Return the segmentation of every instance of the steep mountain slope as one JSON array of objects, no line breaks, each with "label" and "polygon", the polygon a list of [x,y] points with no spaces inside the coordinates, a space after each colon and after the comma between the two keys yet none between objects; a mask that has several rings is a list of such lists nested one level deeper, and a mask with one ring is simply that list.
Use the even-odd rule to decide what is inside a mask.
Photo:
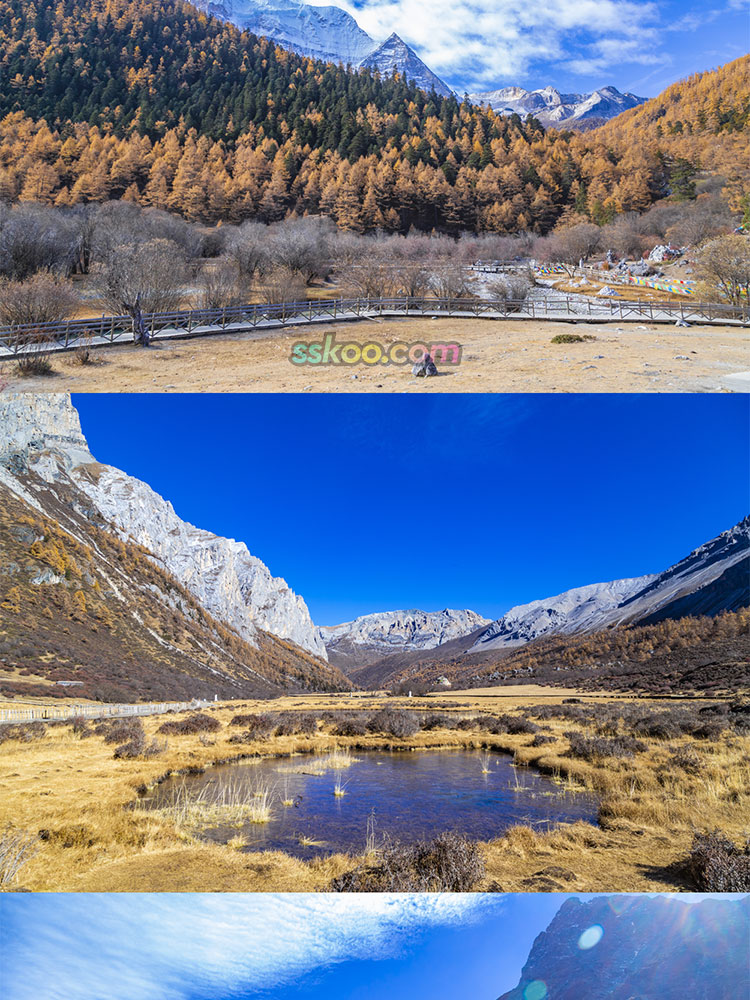
[{"label": "steep mountain slope", "polygon": [[510,648],[524,644],[544,634],[560,634],[595,630],[603,625],[608,615],[617,609],[625,599],[641,591],[654,577],[645,577],[595,584],[573,589],[556,596],[512,608],[501,618],[490,624],[474,643],[472,649],[480,650]]},{"label": "steep mountain slope", "polygon": [[599,584],[574,589],[557,596],[513,608],[485,630],[471,647],[472,651],[517,647],[543,635],[588,632],[623,624],[652,623],[666,618],[705,614],[714,615],[726,610],[733,611],[750,604],[750,516],[700,547],[659,575]]},{"label": "steep mountain slope", "polygon": [[[92,458],[69,397],[58,394],[1,395],[0,399],[0,486],[7,515],[2,521],[4,608],[9,617],[5,663],[16,669],[41,669],[45,677],[64,664],[80,667],[88,690],[93,682],[112,681],[112,670],[131,693],[154,686],[143,684],[144,662],[159,660],[154,683],[172,698],[185,691],[183,672],[204,684],[208,679],[217,691],[275,690],[292,688],[339,689],[348,685],[339,671],[325,664],[326,651],[302,599],[241,544],[181,522],[170,505],[144,484]],[[98,636],[91,654],[79,648],[92,640],[71,634],[71,626],[45,625],[47,651],[37,649],[44,610],[58,605],[86,630],[88,608],[97,607],[98,620],[121,622],[122,632]],[[37,616],[33,623],[23,618],[35,608]],[[140,644],[142,659],[132,659]]]},{"label": "steep mountain slope", "polygon": [[628,149],[637,149],[648,155],[658,152],[667,159],[684,158],[725,178],[731,206],[734,210],[740,210],[750,172],[750,146],[747,135],[750,124],[750,55],[746,55],[714,70],[695,74],[670,86],[658,96],[608,122],[593,134],[617,153],[623,153]]},{"label": "steep mountain slope", "polygon": [[324,61],[356,66],[373,51],[376,42],[361,29],[353,17],[343,10],[334,6],[320,7],[288,0],[198,0],[196,6],[210,14],[219,17],[259,36],[266,36],[286,49]]},{"label": "steep mountain slope", "polygon": [[544,126],[557,127],[563,125],[570,127],[577,123],[595,120],[602,122],[615,117],[624,111],[642,105],[646,100],[629,93],[622,94],[614,87],[608,86],[586,94],[563,94],[551,86],[531,91],[511,86],[492,91],[468,95],[473,103],[487,105],[498,113],[505,115],[516,113],[523,117],[532,113]]},{"label": "steep mountain slope", "polygon": [[397,34],[393,33],[361,62],[362,66],[377,69],[383,76],[392,76],[396,71],[429,93],[434,90],[437,94],[446,97],[451,96],[452,91],[417,55]]},{"label": "steep mountain slope", "polygon": [[29,468],[48,482],[69,481],[92,502],[99,515],[118,528],[120,536],[149,550],[163,566],[191,591],[204,608],[252,643],[258,627],[290,641],[326,660],[325,649],[302,598],[292,592],[284,580],[272,577],[267,567],[249,553],[245,545],[191,526],[177,517],[171,504],[143,483],[114,468],[98,463],[90,454],[69,396],[23,394],[0,397],[0,454],[25,453]]},{"label": "steep mountain slope", "polygon": [[144,548],[121,538],[70,481],[61,476],[52,481],[34,471],[20,450],[0,457],[0,694],[7,696],[79,697],[118,701],[264,696],[288,690],[343,690],[348,684],[338,671],[295,645],[256,628],[252,644],[214,617]]},{"label": "steep mountain slope", "polygon": [[682,1000],[709,997],[713,1000],[732,1000],[750,991],[748,948],[750,929],[750,897],[721,899],[707,898],[692,904],[670,897],[628,896],[598,896],[583,902],[573,897],[565,901],[549,926],[535,940],[518,985],[499,1000],[532,1000],[545,997],[556,1000],[633,1000]]},{"label": "steep mountain slope", "polygon": [[319,628],[331,661],[346,673],[379,659],[389,653],[416,650],[431,649],[471,633],[489,621],[472,611],[446,609],[440,612],[427,612],[413,610],[376,613],[359,617],[353,621],[339,625]]}]

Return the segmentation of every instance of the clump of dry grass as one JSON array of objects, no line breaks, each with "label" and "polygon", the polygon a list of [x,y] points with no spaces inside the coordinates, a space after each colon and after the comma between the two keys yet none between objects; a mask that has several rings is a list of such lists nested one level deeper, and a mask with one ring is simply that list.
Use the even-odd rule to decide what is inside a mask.
[{"label": "clump of dry grass", "polygon": [[445,833],[430,841],[421,841],[413,845],[404,845],[389,840],[377,850],[374,858],[334,879],[328,887],[331,892],[469,892],[485,875],[485,862],[477,844],[455,833]]},{"label": "clump of dry grass", "polygon": [[273,792],[265,785],[250,788],[242,782],[232,780],[213,786],[206,785],[196,794],[192,794],[184,780],[177,788],[170,802],[152,810],[158,815],[170,819],[180,830],[196,832],[211,826],[239,826],[245,823],[266,823],[272,819]]},{"label": "clump of dry grass", "polygon": [[0,889],[5,889],[15,881],[21,868],[29,861],[38,850],[39,837],[17,829],[8,824],[0,835]]},{"label": "clump of dry grass", "polygon": [[750,838],[743,847],[738,847],[718,830],[708,833],[695,833],[689,856],[681,866],[699,892],[750,892]]}]

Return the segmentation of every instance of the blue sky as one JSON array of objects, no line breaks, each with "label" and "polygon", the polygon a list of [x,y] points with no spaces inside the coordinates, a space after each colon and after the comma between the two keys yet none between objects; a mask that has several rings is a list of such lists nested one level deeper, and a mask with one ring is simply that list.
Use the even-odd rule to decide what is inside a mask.
[{"label": "blue sky", "polygon": [[[348,10],[369,34],[381,40],[395,30],[445,82],[459,90],[488,90],[513,84],[531,89],[552,84],[563,91],[582,92],[610,84],[646,97],[655,95],[670,83],[694,72],[709,69],[747,53],[750,36],[747,0],[662,0],[653,3],[640,0],[546,0],[542,4],[521,0],[336,0],[336,4]],[[312,0],[314,5],[327,6],[331,0]]]},{"label": "blue sky", "polygon": [[[0,985],[6,1000],[217,1000],[332,1000],[412,1000],[416,997],[451,1000],[459,996],[490,1000],[516,985],[534,939],[547,926],[567,895],[557,894],[354,894],[164,894],[0,894]],[[695,902],[702,897],[680,893],[680,900]]]},{"label": "blue sky", "polygon": [[740,394],[660,395],[457,395],[453,396],[92,394],[73,396],[94,456],[145,481],[173,503],[179,516],[216,534],[239,539],[306,600],[317,625],[335,624],[368,612],[401,609],[469,608],[495,618],[513,605],[556,594],[575,586],[661,571],[743,517],[750,506],[748,400]]}]

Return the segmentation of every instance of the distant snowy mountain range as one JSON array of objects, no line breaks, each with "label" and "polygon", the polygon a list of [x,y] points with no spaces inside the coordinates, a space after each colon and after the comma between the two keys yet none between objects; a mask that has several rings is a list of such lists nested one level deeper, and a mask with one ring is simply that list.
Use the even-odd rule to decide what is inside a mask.
[{"label": "distant snowy mountain range", "polygon": [[[423,89],[447,97],[455,92],[422,61],[414,50],[396,34],[379,43],[363,30],[349,13],[335,6],[318,7],[292,0],[195,0],[195,5],[202,10],[260,36],[264,36],[297,53],[326,61],[359,67],[371,67],[390,77],[396,70]],[[607,120],[628,109],[643,103],[644,99],[631,94],[622,94],[613,87],[605,87],[590,94],[563,94],[551,87],[528,92],[519,87],[507,87],[499,90],[469,95],[472,103],[489,105],[501,114],[533,114],[545,125],[572,124]]]},{"label": "distant snowy mountain range", "polygon": [[[750,516],[703,545],[661,573],[579,587],[551,597],[516,606],[492,623],[470,610],[427,613],[415,610],[369,614],[345,624],[319,630],[332,662],[348,673],[355,663],[360,667],[391,654],[435,648],[448,644],[451,656],[461,651],[470,653],[517,648],[542,636],[588,633],[622,625],[651,624],[665,619],[696,615],[715,615],[725,610],[735,611],[750,604]],[[456,640],[465,639],[461,647]]]},{"label": "distant snowy mountain range", "polygon": [[490,621],[472,611],[447,609],[437,612],[429,612],[413,609],[369,614],[337,626],[321,627],[319,631],[331,661],[345,671],[349,667],[359,667],[394,652],[432,649],[489,625]]},{"label": "distant snowy mountain range", "polygon": [[562,94],[552,86],[532,91],[512,86],[493,91],[469,95],[472,103],[489,106],[499,114],[508,115],[516,113],[523,117],[532,114],[545,126],[556,126],[564,123],[569,125],[592,120],[608,120],[629,109],[643,104],[646,100],[629,93],[622,94],[615,88],[610,86],[599,89],[589,94]]}]

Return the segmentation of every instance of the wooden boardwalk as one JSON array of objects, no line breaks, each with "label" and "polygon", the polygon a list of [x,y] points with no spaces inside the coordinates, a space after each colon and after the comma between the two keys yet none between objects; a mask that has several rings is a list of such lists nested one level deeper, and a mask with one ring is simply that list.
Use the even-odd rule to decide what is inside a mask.
[{"label": "wooden boardwalk", "polygon": [[[672,324],[676,322],[746,326],[750,321],[750,307],[686,301],[674,302],[594,300],[573,296],[557,296],[516,302],[504,300],[415,298],[360,298],[281,303],[272,305],[254,304],[207,310],[190,310],[145,315],[145,322],[152,339],[166,340],[232,333],[264,332],[330,322],[354,322],[382,317],[477,318],[492,320],[538,320],[588,322],[644,322]],[[99,347],[132,342],[132,322],[129,316],[102,316],[98,318],[0,328],[0,359],[33,352],[73,350],[83,346]]]}]

